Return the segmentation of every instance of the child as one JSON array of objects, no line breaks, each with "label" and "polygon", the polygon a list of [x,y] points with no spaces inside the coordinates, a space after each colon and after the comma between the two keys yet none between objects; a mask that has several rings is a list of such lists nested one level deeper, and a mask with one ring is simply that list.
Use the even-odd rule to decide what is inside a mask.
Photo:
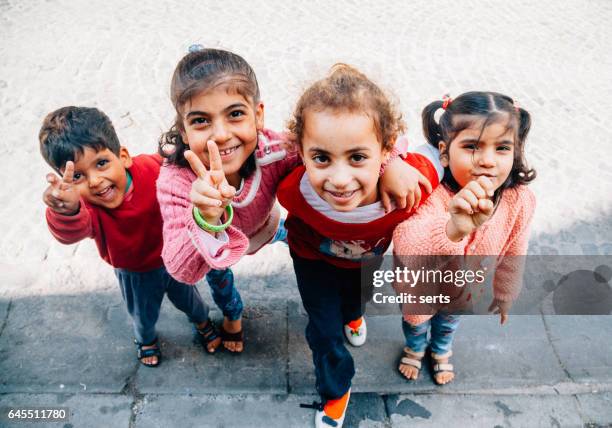
[{"label": "child", "polygon": [[[254,71],[242,57],[228,51],[213,49],[194,49],[179,62],[172,77],[171,98],[176,111],[175,124],[160,140],[160,153],[168,160],[161,170],[158,182],[158,196],[164,221],[164,247],[162,255],[170,274],[180,281],[193,284],[206,276],[212,290],[213,298],[222,310],[224,317],[221,333],[224,347],[233,352],[242,352],[244,347],[241,322],[242,304],[240,296],[234,285],[231,267],[245,254],[253,254],[272,239],[279,227],[280,209],[275,202],[277,183],[301,162],[297,153],[289,148],[287,136],[264,129],[264,109]],[[418,189],[414,173],[407,178],[404,163],[396,160],[390,164],[386,176],[388,182],[387,191],[405,201],[411,198]],[[219,295],[231,295],[227,305],[219,304]]]},{"label": "child", "polygon": [[[366,340],[367,328],[363,315],[366,302],[371,294],[371,283],[361,286],[361,271],[369,273],[380,265],[382,255],[389,246],[395,226],[410,215],[410,209],[392,211],[388,215],[383,208],[377,187],[380,167],[386,155],[392,151],[397,137],[404,129],[403,121],[381,89],[356,69],[341,63],[333,67],[328,77],[313,84],[300,98],[288,127],[296,136],[304,166],[296,169],[279,185],[278,198],[289,213],[286,223],[288,239],[300,294],[309,319],[305,336],[313,354],[317,389],[324,403],[306,407],[316,407],[315,423],[317,427],[342,425],[350,396],[351,381],[355,371],[352,357],[344,345],[343,333],[353,346],[361,346]],[[437,184],[438,177],[433,165],[422,155],[408,154],[407,161],[418,168],[432,183]]]},{"label": "child", "polygon": [[[519,293],[522,271],[520,256],[526,254],[530,223],[535,205],[534,194],[525,186],[535,178],[535,171],[527,166],[524,153],[524,146],[531,122],[529,113],[516,105],[510,97],[492,92],[468,92],[453,100],[449,98],[429,104],[422,112],[424,133],[429,143],[439,149],[442,164],[445,168],[443,183],[419,209],[417,213],[397,227],[393,237],[395,255],[408,261],[410,255],[425,256],[441,255],[456,256],[476,256],[499,255],[493,284],[494,299],[489,308],[500,314],[502,325],[506,322],[508,309]],[[427,344],[427,330],[431,326],[431,350],[434,378],[438,384],[448,383],[454,378],[453,367],[449,362],[452,351],[452,341],[459,322],[458,316],[449,311],[438,311],[433,317],[414,310],[410,305],[403,305],[403,327],[406,343],[399,367],[400,372],[408,379],[417,379]],[[437,123],[434,116],[440,109],[445,110]]]},{"label": "child", "polygon": [[46,217],[50,231],[57,240],[65,244],[72,244],[86,238],[94,238],[101,257],[114,268],[128,311],[132,318],[140,362],[146,366],[155,367],[162,361],[155,327],[165,292],[175,306],[185,313],[195,325],[204,343],[220,341],[208,320],[208,308],[201,298],[197,288],[176,281],[168,275],[161,258],[162,242],[162,221],[155,190],[155,181],[158,177],[161,160],[158,155],[140,155],[132,158],[125,147],[121,146],[111,122],[104,113],[94,108],[76,107],[64,107],[47,114],[39,134],[40,150],[43,158],[61,177],[49,173],[46,178],[50,184],[43,194],[43,200],[47,206]]}]

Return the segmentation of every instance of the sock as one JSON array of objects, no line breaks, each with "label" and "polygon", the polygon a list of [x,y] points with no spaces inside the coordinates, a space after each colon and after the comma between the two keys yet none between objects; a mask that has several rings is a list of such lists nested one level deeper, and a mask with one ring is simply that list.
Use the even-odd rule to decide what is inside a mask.
[{"label": "sock", "polygon": [[343,415],[346,408],[348,404],[349,393],[348,392],[338,399],[328,400],[324,407],[324,411],[326,415],[334,419],[339,419]]},{"label": "sock", "polygon": [[356,320],[352,321],[347,324],[349,328],[355,331],[360,327],[363,321],[363,317],[361,317]]}]

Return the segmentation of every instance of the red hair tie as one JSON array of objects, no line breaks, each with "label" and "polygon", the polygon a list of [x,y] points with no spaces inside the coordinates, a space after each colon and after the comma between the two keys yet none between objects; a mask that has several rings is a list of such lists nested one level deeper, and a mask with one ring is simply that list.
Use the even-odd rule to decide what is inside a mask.
[{"label": "red hair tie", "polygon": [[442,105],[442,109],[445,110],[450,106],[453,100],[452,99],[449,94],[445,94],[442,98],[443,103]]}]

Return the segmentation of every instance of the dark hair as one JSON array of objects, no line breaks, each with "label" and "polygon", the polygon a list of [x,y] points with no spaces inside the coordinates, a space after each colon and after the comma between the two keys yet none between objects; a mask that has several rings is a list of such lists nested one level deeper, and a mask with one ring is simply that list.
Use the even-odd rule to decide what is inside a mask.
[{"label": "dark hair", "polygon": [[83,155],[85,148],[91,148],[97,151],[108,149],[116,155],[120,153],[120,143],[112,123],[106,114],[95,108],[68,106],[56,110],[48,114],[45,118],[39,133],[40,152],[47,163],[58,172],[69,161],[74,161],[77,153]]},{"label": "dark hair", "polygon": [[384,149],[391,150],[398,135],[405,131],[405,125],[401,115],[385,93],[365,75],[349,65],[339,63],[332,67],[328,76],[314,83],[302,94],[288,123],[288,128],[296,137],[297,142],[301,147],[304,129],[304,115],[309,108],[318,111],[326,109],[356,111],[362,111],[372,116],[375,132]]},{"label": "dark hair", "polygon": [[[481,132],[490,124],[505,120],[507,128],[514,130],[515,139],[514,162],[509,176],[496,192],[495,200],[499,199],[504,189],[510,188],[523,184],[528,184],[536,178],[536,171],[527,165],[524,152],[525,141],[531,127],[531,116],[527,111],[516,106],[512,98],[496,92],[481,92],[476,91],[464,93],[450,102],[438,100],[427,105],[422,112],[423,130],[426,140],[433,146],[439,149],[439,142],[446,143],[445,152],[441,152],[440,156],[448,156],[449,145],[462,130],[472,127],[476,121],[484,119]],[[460,187],[452,175],[449,167],[446,166],[442,182],[454,192],[460,191]],[[434,114],[446,104],[446,108],[437,122]]]},{"label": "dark hair", "polygon": [[[188,149],[188,144],[184,142],[181,134],[184,130],[182,115],[184,105],[197,95],[220,85],[227,85],[241,95],[254,104],[260,101],[260,93],[256,77],[252,68],[241,56],[225,50],[203,48],[198,50],[193,50],[180,60],[172,76],[170,95],[176,111],[175,121],[170,130],[162,135],[159,141],[159,154],[167,159],[169,163],[187,167],[188,163],[184,157],[184,151]],[[253,151],[238,173],[244,178],[250,175],[255,169],[255,155]]]}]

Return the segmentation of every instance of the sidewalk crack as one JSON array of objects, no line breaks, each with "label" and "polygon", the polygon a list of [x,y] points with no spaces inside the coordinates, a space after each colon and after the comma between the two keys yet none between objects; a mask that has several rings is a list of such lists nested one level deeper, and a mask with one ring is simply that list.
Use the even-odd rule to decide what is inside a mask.
[{"label": "sidewalk crack", "polygon": [[12,308],[12,299],[10,299],[7,307],[6,314],[3,321],[2,320],[2,324],[0,327],[0,337],[1,337],[8,322],[9,315]]},{"label": "sidewalk crack", "polygon": [[139,392],[136,386],[136,376],[138,372],[140,363],[136,363],[136,365],[132,373],[126,378],[126,382],[124,386],[121,391],[121,394],[132,397],[132,402],[130,407],[131,411],[129,422],[129,428],[135,428],[137,416],[143,408],[145,401],[145,395]]},{"label": "sidewalk crack", "polygon": [[[550,344],[554,354],[560,367],[561,367],[568,379],[575,383],[575,381],[572,377],[570,373],[563,363],[561,359],[557,349],[552,339],[550,329],[544,314],[541,314],[547,338]],[[559,394],[559,392],[555,387],[555,391]]]}]

